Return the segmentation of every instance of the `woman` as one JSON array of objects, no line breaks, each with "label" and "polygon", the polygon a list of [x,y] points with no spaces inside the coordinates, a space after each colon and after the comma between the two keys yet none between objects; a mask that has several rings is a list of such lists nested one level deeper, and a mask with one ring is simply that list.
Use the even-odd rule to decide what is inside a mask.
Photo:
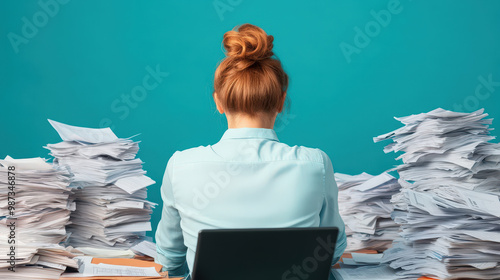
[{"label": "woman", "polygon": [[273,57],[273,36],[268,35],[259,27],[245,23],[236,30],[225,33],[223,43],[227,56],[219,65],[215,72],[213,97],[218,111],[227,116],[228,128],[218,143],[175,152],[168,162],[162,184],[161,193],[164,204],[161,218],[156,234],[158,256],[156,260],[172,275],[184,275],[192,270],[199,230],[217,228],[307,227],[339,227],[339,234],[334,259],[335,263],[346,248],[345,226],[338,212],[337,197],[338,191],[330,158],[322,150],[298,146],[291,147],[279,141],[273,127],[277,114],[282,111],[288,84],[288,76],[284,71],[279,60]]}]

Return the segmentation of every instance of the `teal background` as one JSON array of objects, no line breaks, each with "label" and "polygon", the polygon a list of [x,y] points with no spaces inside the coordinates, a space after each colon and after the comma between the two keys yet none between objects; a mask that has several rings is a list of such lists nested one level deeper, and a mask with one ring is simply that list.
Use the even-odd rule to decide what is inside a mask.
[{"label": "teal background", "polygon": [[[489,95],[472,103],[479,75],[500,82],[500,1],[416,1],[400,0],[401,12],[392,16],[389,24],[381,29],[366,47],[352,55],[349,63],[339,47],[342,42],[354,45],[355,27],[363,29],[373,18],[369,11],[387,9],[388,1],[307,1],[221,0],[216,3],[230,8],[220,16],[214,7],[214,1],[71,1],[59,7],[59,11],[25,44],[20,44],[18,54],[9,40],[9,33],[22,34],[23,16],[33,23],[33,15],[43,10],[37,1],[0,1],[0,95],[1,114],[0,131],[0,157],[48,157],[48,150],[42,148],[45,144],[59,142],[60,138],[47,122],[47,118],[78,126],[99,127],[108,122],[119,137],[128,137],[139,133],[140,147],[139,157],[145,162],[144,167],[157,184],[149,188],[150,200],[160,203],[154,212],[152,237],[161,213],[160,182],[168,159],[174,151],[217,142],[227,127],[224,117],[217,113],[211,97],[213,74],[217,64],[224,56],[221,46],[222,35],[236,25],[248,22],[259,26],[275,37],[275,52],[282,61],[291,79],[288,95],[291,101],[290,111],[281,116],[277,124],[278,137],[284,143],[321,148],[329,154],[337,172],[356,174],[362,172],[379,173],[397,164],[394,154],[385,155],[382,150],[385,143],[374,144],[371,138],[402,126],[393,117],[429,111],[438,107],[455,110],[467,103],[462,111],[483,108],[494,118],[500,117],[500,86],[493,87]],[[111,105],[124,94],[129,95],[148,73],[146,67],[157,67],[170,74],[141,101],[125,115]],[[500,127],[495,120],[493,127]]]}]

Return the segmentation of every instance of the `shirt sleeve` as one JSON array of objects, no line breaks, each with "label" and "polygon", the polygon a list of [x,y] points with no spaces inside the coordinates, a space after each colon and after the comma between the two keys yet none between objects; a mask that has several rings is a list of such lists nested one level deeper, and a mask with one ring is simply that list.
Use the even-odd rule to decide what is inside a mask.
[{"label": "shirt sleeve", "polygon": [[185,246],[180,223],[181,219],[177,209],[175,207],[175,202],[172,189],[173,167],[175,160],[175,156],[176,152],[168,161],[160,191],[163,202],[162,215],[155,234],[157,254],[155,261],[156,262],[163,265],[162,271],[168,271],[170,276],[185,276],[188,272],[186,257],[187,247]]},{"label": "shirt sleeve", "polygon": [[322,151],[321,152],[323,159],[325,171],[324,178],[325,188],[323,204],[320,214],[320,227],[337,227],[339,230],[332,265],[338,261],[346,248],[347,244],[345,230],[345,225],[339,213],[338,200],[338,188],[334,176],[333,166],[330,159],[327,154]]}]

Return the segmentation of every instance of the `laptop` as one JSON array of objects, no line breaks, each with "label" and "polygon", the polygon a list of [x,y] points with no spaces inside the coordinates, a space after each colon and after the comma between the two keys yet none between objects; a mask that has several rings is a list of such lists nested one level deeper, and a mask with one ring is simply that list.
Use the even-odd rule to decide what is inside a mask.
[{"label": "laptop", "polygon": [[201,230],[199,234],[192,275],[192,280],[236,280],[297,280],[301,279],[314,280],[328,280],[339,228],[329,227],[313,228],[273,228],[251,229],[223,229]]}]

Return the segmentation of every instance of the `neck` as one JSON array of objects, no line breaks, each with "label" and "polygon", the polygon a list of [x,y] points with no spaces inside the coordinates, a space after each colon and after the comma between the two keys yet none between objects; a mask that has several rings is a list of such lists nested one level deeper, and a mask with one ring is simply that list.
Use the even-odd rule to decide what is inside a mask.
[{"label": "neck", "polygon": [[276,117],[277,114],[257,113],[253,116],[241,114],[225,114],[228,122],[228,128],[264,128],[273,129]]}]

